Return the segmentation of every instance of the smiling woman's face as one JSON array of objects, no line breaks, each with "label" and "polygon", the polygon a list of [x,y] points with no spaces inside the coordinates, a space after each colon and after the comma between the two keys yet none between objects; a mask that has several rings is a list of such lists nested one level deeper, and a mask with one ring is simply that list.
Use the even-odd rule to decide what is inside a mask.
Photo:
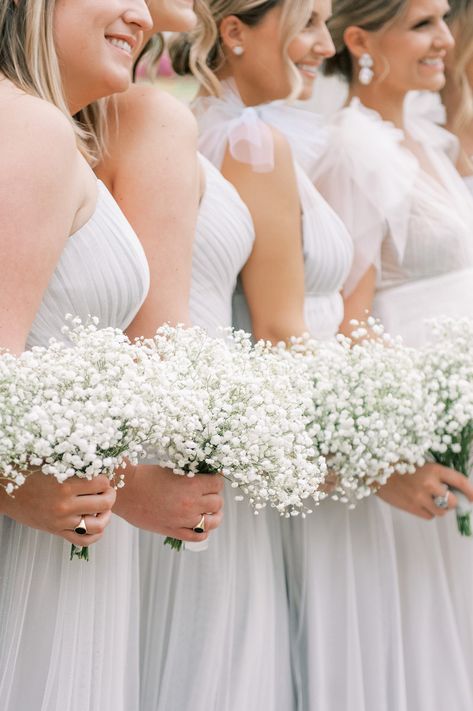
[{"label": "smiling woman's face", "polygon": [[445,82],[445,56],[454,43],[449,29],[445,21],[449,8],[447,0],[410,0],[405,12],[388,27],[373,33],[369,33],[369,51],[374,61],[373,69],[376,77],[385,85],[397,92],[404,93],[411,90],[424,90],[437,91],[442,88]]},{"label": "smiling woman's face", "polygon": [[130,82],[133,61],[132,52],[142,42],[143,32],[150,30],[152,26],[151,18],[145,0],[83,0],[79,3],[68,0],[56,0],[54,19],[55,44],[60,66],[65,95],[72,113],[102,97],[126,90]]},{"label": "smiling woman's face", "polygon": [[197,19],[194,9],[194,0],[148,0],[148,5],[153,21],[153,31],[158,32],[170,31],[173,32],[185,32],[189,31],[195,27]]}]

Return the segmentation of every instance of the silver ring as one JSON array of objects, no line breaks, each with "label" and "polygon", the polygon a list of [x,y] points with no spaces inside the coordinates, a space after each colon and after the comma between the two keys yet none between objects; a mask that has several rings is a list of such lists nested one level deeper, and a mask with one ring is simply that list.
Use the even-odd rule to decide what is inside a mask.
[{"label": "silver ring", "polygon": [[84,535],[88,533],[88,530],[85,521],[84,516],[82,516],[79,523],[77,527],[75,527],[74,532],[79,535]]},{"label": "silver ring", "polygon": [[448,509],[449,506],[448,501],[450,491],[449,490],[448,486],[446,486],[446,491],[444,495],[440,496],[436,496],[433,500],[436,507],[443,510]]},{"label": "silver ring", "polygon": [[193,531],[200,534],[205,532],[205,514],[203,514],[199,522],[193,529]]}]

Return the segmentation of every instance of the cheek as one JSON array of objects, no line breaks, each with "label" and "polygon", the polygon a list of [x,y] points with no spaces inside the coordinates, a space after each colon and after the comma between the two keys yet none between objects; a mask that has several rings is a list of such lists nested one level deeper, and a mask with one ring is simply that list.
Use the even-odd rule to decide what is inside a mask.
[{"label": "cheek", "polygon": [[296,63],[300,61],[308,55],[312,48],[312,43],[309,36],[305,37],[298,37],[293,40],[290,44],[288,48],[288,55],[291,60]]}]

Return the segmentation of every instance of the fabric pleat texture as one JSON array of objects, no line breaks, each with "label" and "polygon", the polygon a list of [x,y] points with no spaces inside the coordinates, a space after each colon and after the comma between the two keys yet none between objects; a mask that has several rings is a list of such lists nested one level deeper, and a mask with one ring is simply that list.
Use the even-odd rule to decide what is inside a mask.
[{"label": "fabric pleat texture", "polygon": [[[452,162],[452,137],[432,122],[426,120],[408,104],[405,119],[408,132],[422,147],[431,167],[428,174],[400,144],[399,131],[358,102],[343,110],[335,119],[317,183],[355,237],[355,253],[366,250],[362,235],[354,223],[354,204],[367,205],[373,186],[362,179],[364,168],[357,170],[352,145],[361,134],[379,148],[365,155],[365,160],[378,176],[377,195],[390,196],[389,203],[378,202],[365,224],[370,224],[379,248],[372,260],[377,269],[377,289],[373,309],[389,333],[402,335],[407,345],[420,346],[429,335],[421,319],[442,315],[473,317],[473,201]],[[371,560],[373,571],[357,566],[369,577],[378,565],[385,585],[381,609],[376,603],[377,594],[371,592],[372,620],[365,619],[365,638],[369,652],[374,650],[374,630],[378,629],[381,610],[386,625],[384,640],[393,640],[388,657],[397,675],[394,699],[387,704],[357,700],[347,707],[354,711],[376,711],[380,708],[396,711],[444,711],[447,707],[467,711],[473,709],[473,684],[471,672],[473,645],[473,610],[470,597],[473,581],[473,546],[458,533],[454,514],[427,522],[373,499],[362,503],[355,513],[358,518],[364,512],[368,524],[376,507],[383,511],[387,527],[376,524],[374,534],[378,536],[378,550],[384,557],[369,552],[369,546],[357,550],[356,561]],[[398,190],[397,211],[405,213],[394,239],[388,215],[393,213],[396,201],[393,186]],[[314,708],[337,711],[341,707],[331,706],[314,694]],[[382,685],[385,680],[373,671],[370,686]],[[347,184],[347,173],[351,188],[341,196],[338,187]],[[408,192],[402,174],[413,180]],[[340,668],[340,679],[345,678],[345,668]]]},{"label": "fabric pleat texture", "polygon": [[[3,516],[0,520],[0,693],[2,711],[129,711],[138,708],[139,679],[138,668],[138,603],[137,531],[121,519],[114,516],[102,540],[90,548],[90,561],[69,560],[70,544],[61,538],[31,529]],[[28,347],[47,344],[50,337],[63,340],[62,328],[67,313],[80,316],[85,322],[90,314],[99,317],[101,326],[126,327],[136,314],[147,292],[150,277],[145,255],[135,234],[103,184],[98,181],[98,198],[95,213],[86,225],[69,238],[46,292],[28,338]]]},{"label": "fabric pleat texture", "polygon": [[[281,546],[274,548],[266,512],[255,517],[247,502],[234,501],[235,491],[229,487],[225,490],[225,515],[221,527],[210,535],[208,550],[200,552],[184,550],[178,553],[163,545],[163,537],[140,531],[141,611],[141,658],[142,680],[140,711],[288,711],[294,706],[290,667],[287,608]],[[231,326],[231,300],[238,274],[250,255],[253,246],[254,232],[250,215],[235,190],[208,161],[202,158],[206,179],[206,189],[200,208],[194,248],[190,308],[192,322],[206,329],[210,335],[218,336],[219,328]]]},{"label": "fabric pleat texture", "polygon": [[[397,588],[398,583],[391,519],[383,504],[376,500],[354,512],[335,502],[325,502],[305,519],[286,520],[275,517],[269,518],[273,548],[276,554],[282,544],[290,618],[292,670],[295,693],[294,705],[286,708],[301,711],[405,711],[403,656]],[[293,151],[301,205],[305,279],[305,316],[311,335],[323,339],[333,338],[343,317],[343,304],[340,292],[350,270],[353,251],[352,242],[341,220],[315,189],[307,174],[320,157],[317,120],[312,127],[312,148],[306,152],[306,134],[300,129],[307,119],[306,115],[302,119],[295,109],[285,110],[278,102],[257,107],[249,118],[247,109],[235,99],[234,87],[230,86],[230,99],[225,109],[214,108],[219,134],[224,137],[235,131],[240,135],[237,118],[245,113],[245,131],[252,118],[254,143],[262,122],[275,127],[287,138]],[[216,162],[222,153],[211,130],[210,118],[203,112],[201,146]],[[248,310],[241,290],[237,290],[234,299],[234,324],[239,327],[250,328]],[[231,107],[231,123],[226,124],[220,118]],[[271,704],[260,708],[270,711]]]}]

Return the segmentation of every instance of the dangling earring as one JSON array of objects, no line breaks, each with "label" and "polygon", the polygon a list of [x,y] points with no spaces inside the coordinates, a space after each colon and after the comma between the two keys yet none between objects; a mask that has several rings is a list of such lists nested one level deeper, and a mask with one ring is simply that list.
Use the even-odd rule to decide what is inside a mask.
[{"label": "dangling earring", "polygon": [[370,54],[364,53],[359,59],[360,70],[358,77],[361,84],[365,85],[369,85],[374,77],[374,73],[372,69],[374,63],[372,58]]},{"label": "dangling earring", "polygon": [[244,52],[244,48],[241,46],[235,46],[232,50],[235,55],[237,56],[241,56]]}]

